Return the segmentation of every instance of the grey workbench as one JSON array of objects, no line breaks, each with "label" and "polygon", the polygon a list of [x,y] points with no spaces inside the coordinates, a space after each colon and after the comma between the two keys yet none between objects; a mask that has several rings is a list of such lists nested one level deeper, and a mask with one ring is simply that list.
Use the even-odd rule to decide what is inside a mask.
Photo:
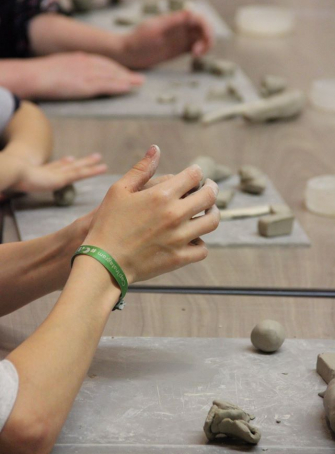
[{"label": "grey workbench", "polygon": [[[299,454],[334,453],[335,443],[325,421],[322,400],[317,394],[325,388],[323,380],[316,374],[315,367],[317,354],[324,351],[335,351],[335,342],[324,340],[287,340],[279,352],[269,355],[257,353],[251,345],[249,339],[181,338],[118,338],[104,337],[101,341],[87,376],[68,419],[54,449],[53,454],[156,454],[160,453],[191,454],[250,452],[286,453]],[[235,403],[256,416],[254,424],[262,430],[262,439],[256,448],[237,443],[211,444],[207,443],[202,427],[211,404],[216,397]]]}]

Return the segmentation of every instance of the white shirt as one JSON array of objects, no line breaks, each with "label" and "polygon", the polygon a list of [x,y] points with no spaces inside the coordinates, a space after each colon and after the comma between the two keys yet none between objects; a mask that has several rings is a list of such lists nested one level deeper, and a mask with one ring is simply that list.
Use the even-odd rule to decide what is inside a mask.
[{"label": "white shirt", "polygon": [[9,360],[0,361],[0,433],[3,428],[14,406],[18,391],[19,385],[19,379],[18,374],[15,367]]}]

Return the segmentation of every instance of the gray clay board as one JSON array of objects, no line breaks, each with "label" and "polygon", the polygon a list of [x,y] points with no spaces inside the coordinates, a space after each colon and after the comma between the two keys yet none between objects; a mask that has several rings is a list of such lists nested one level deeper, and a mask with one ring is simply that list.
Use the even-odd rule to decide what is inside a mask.
[{"label": "gray clay board", "polygon": [[[118,25],[116,19],[121,16],[140,16],[143,2],[138,0],[123,0],[123,2],[118,6],[111,7],[100,10],[91,11],[87,13],[75,15],[77,19],[103,29],[109,30],[114,32],[123,33],[127,32],[133,28],[133,26],[128,26]],[[216,10],[207,0],[192,0],[192,7],[195,12],[205,17],[211,26],[217,38],[229,38],[232,34],[231,30]],[[167,2],[166,0],[157,0],[163,13],[168,11]],[[144,20],[153,16],[145,15]]]},{"label": "gray clay board", "polygon": [[[21,239],[28,240],[52,233],[68,225],[79,217],[85,215],[100,204],[108,189],[119,177],[115,175],[105,175],[76,183],[77,197],[74,205],[70,207],[55,207],[51,194],[38,197],[34,196],[25,197],[15,200],[14,205],[15,215]],[[257,227],[258,218],[251,218],[242,220],[222,221],[216,231],[203,237],[209,246],[279,246],[308,246],[310,242],[298,221],[295,221],[292,235],[269,239],[258,236]],[[230,208],[270,204],[285,203],[271,181],[268,181],[268,186],[264,194],[260,196],[252,196],[238,191],[229,207]],[[238,186],[238,178],[234,176],[225,182],[219,183],[221,188]]]},{"label": "gray clay board", "polygon": [[[286,340],[283,346],[275,355],[258,354],[251,346],[249,339],[199,338],[113,338],[102,338],[86,378],[52,454],[218,454],[242,452],[251,452],[275,454],[300,454],[335,453],[334,440],[325,420],[322,399],[317,395],[327,387],[315,370],[317,354],[326,351],[335,351],[334,342],[330,340]],[[213,399],[219,398],[233,402],[257,417],[252,423],[262,431],[262,439],[256,448],[234,442],[218,445],[207,443],[202,427]]]},{"label": "gray clay board", "polygon": [[[228,97],[223,100],[208,100],[208,94],[210,89],[224,89],[228,82],[235,86],[244,102],[254,101],[260,98],[257,91],[250,80],[239,67],[232,77],[221,77],[211,74],[190,72],[190,57],[182,57],[178,63],[178,68],[172,68],[166,64],[145,73],[146,80],[143,86],[126,95],[77,101],[66,101],[44,102],[40,105],[48,116],[82,117],[146,117],[150,118],[161,117],[169,117],[178,118],[182,114],[185,104],[192,103],[200,105],[204,113],[212,111],[220,107],[230,107],[236,104],[234,98]],[[167,93],[175,96],[175,103],[158,103],[159,96]]]}]

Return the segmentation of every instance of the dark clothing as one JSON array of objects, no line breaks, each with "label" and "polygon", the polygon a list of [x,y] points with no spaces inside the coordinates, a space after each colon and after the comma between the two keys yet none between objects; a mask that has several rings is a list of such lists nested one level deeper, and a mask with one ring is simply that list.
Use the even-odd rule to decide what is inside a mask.
[{"label": "dark clothing", "polygon": [[29,57],[31,54],[29,43],[28,33],[29,21],[39,14],[47,12],[59,12],[59,7],[56,0],[0,0],[0,58],[16,58]]}]

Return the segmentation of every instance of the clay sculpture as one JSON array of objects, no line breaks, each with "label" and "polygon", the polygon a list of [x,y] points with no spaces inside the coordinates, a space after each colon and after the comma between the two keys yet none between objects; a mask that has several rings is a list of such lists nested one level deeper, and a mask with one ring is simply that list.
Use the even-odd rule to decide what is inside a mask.
[{"label": "clay sculpture", "polygon": [[223,165],[219,164],[212,158],[208,156],[198,156],[191,164],[195,164],[199,165],[202,170],[203,174],[203,182],[208,178],[212,179],[212,180],[217,182],[228,178],[233,174],[230,168]]},{"label": "clay sculpture", "polygon": [[251,444],[257,444],[261,437],[260,431],[248,422],[256,418],[249,414],[239,407],[231,403],[217,400],[214,400],[211,408],[207,416],[204,426],[204,431],[209,441],[215,440],[219,438],[236,438]]},{"label": "clay sculpture", "polygon": [[265,97],[266,97],[283,92],[287,87],[287,81],[284,77],[269,75],[265,75],[261,82],[261,95]]},{"label": "clay sculpture", "polygon": [[276,352],[282,345],[285,339],[286,335],[284,327],[278,322],[273,320],[263,320],[256,325],[253,329],[251,333],[251,341],[255,348],[263,352],[270,353]]},{"label": "clay sculpture", "polygon": [[275,120],[292,118],[298,116],[301,112],[305,103],[305,97],[302,91],[297,90],[290,91],[252,102],[244,103],[230,107],[224,107],[208,113],[203,116],[202,123],[206,125],[213,123],[217,121],[231,118],[241,116],[246,120],[251,122],[260,123]]},{"label": "clay sculpture", "polygon": [[53,196],[54,194],[54,199],[57,206],[63,206],[63,207],[72,205],[74,202],[76,196],[76,192],[74,186],[72,185],[68,185],[58,190],[54,191]]}]

